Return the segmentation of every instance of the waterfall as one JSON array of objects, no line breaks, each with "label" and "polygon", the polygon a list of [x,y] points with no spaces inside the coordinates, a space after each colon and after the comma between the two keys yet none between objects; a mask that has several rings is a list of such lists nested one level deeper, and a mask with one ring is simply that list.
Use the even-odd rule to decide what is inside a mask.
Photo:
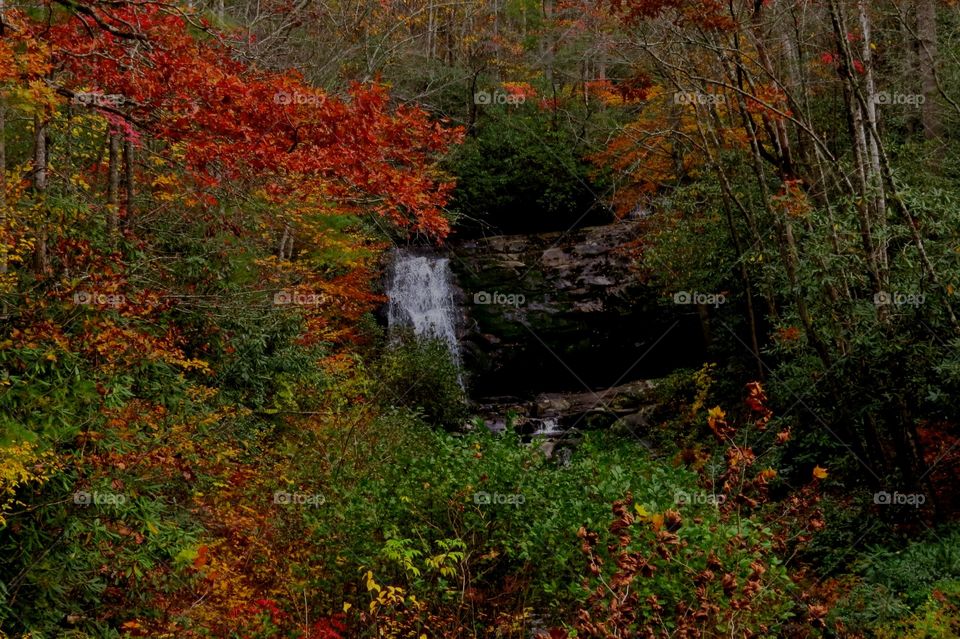
[{"label": "waterfall", "polygon": [[388,324],[391,329],[402,326],[412,328],[417,336],[440,338],[446,343],[456,364],[460,366],[460,351],[456,331],[456,308],[453,295],[453,279],[448,259],[434,256],[417,255],[398,248],[394,254],[391,278],[387,289],[388,303]]}]

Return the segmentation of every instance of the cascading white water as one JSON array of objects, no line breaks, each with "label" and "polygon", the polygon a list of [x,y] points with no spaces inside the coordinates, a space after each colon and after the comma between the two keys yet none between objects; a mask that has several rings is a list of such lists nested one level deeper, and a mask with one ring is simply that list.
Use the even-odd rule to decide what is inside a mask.
[{"label": "cascading white water", "polygon": [[441,339],[446,342],[456,364],[460,366],[460,351],[457,337],[455,316],[456,308],[453,295],[452,275],[448,259],[434,256],[416,255],[398,248],[394,255],[391,280],[388,287],[388,321],[390,329],[403,326],[411,328],[416,335]]},{"label": "cascading white water", "polygon": [[553,437],[558,435],[562,435],[565,431],[560,425],[558,418],[541,418],[539,419],[531,419],[532,422],[536,424],[536,430],[532,433],[532,437]]}]

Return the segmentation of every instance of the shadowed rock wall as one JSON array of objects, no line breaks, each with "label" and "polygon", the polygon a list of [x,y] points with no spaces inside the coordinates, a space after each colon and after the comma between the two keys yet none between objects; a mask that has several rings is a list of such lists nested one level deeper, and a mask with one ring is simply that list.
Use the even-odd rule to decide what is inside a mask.
[{"label": "shadowed rock wall", "polygon": [[528,397],[544,391],[579,391],[602,388],[633,380],[660,376],[679,366],[695,366],[703,355],[703,342],[697,318],[686,309],[668,303],[643,283],[627,245],[638,240],[638,221],[626,220],[609,225],[582,228],[563,233],[496,236],[450,243],[450,263],[462,291],[461,336],[464,361],[470,376],[471,394],[475,397],[507,396]]}]

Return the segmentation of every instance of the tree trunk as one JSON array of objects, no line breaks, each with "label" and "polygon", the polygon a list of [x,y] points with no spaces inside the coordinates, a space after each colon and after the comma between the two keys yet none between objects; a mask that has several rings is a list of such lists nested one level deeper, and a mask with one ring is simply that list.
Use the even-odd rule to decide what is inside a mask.
[{"label": "tree trunk", "polygon": [[[5,137],[6,115],[6,96],[0,93],[0,273],[6,273],[8,269],[8,247],[5,236],[7,224],[6,193],[6,152]],[[0,23],[2,23],[2,13],[0,13]],[[3,315],[6,315],[5,304]],[[0,0],[0,7],[2,7],[2,0]],[[0,26],[0,32],[2,32],[2,26]]]},{"label": "tree trunk", "polygon": [[703,339],[704,349],[708,350],[711,348],[713,340],[708,307],[704,304],[697,303],[696,306],[700,323],[701,331]]},{"label": "tree trunk", "polygon": [[[905,87],[908,93],[919,94],[920,90],[918,75],[920,64],[918,55],[920,47],[915,31],[915,24],[910,20],[915,11],[915,2],[901,6],[897,12],[898,24],[897,36],[902,43],[909,43],[909,46],[903,46],[894,62],[900,86]],[[922,109],[911,109],[906,112],[906,121],[908,130],[912,133],[916,133],[922,129]]]},{"label": "tree trunk", "polygon": [[32,185],[35,192],[40,193],[46,191],[47,181],[46,122],[42,121],[39,115],[34,115],[34,144]]},{"label": "tree trunk", "polygon": [[938,60],[938,42],[936,16],[936,0],[916,0],[917,22],[917,32],[919,44],[919,72],[922,94],[925,99],[921,111],[921,119],[925,137],[931,139],[939,137],[942,133],[942,125],[937,106],[937,100],[939,96],[936,74],[936,67]]},{"label": "tree trunk", "polygon": [[[869,157],[871,180],[869,185],[874,193],[874,227],[881,227],[885,224],[886,216],[886,202],[880,164],[879,150],[876,136],[879,130],[877,124],[877,103],[878,99],[873,71],[871,41],[871,25],[864,0],[859,0],[857,5],[859,19],[863,37],[863,45],[861,53],[865,69],[865,107],[866,122],[869,129],[867,149]],[[881,282],[886,280],[886,251],[878,250],[877,259]]]},{"label": "tree trunk", "polygon": [[6,152],[5,137],[6,115],[6,96],[0,93],[0,207],[4,207],[6,203]]},{"label": "tree trunk", "polygon": [[[880,269],[879,252],[874,239],[873,221],[877,216],[871,215],[870,200],[871,185],[883,180],[880,175],[874,176],[867,140],[872,136],[865,126],[864,119],[866,108],[861,108],[858,98],[858,88],[853,74],[854,59],[847,40],[847,30],[844,18],[837,3],[832,0],[829,4],[835,42],[843,58],[841,69],[841,79],[849,129],[851,137],[858,191],[857,214],[862,244],[872,284],[872,293],[876,295],[882,292],[884,284]],[[878,314],[882,319],[886,308],[879,305]],[[875,147],[877,151],[877,159],[879,167],[879,148]]]},{"label": "tree trunk", "polygon": [[469,115],[466,130],[468,136],[476,135],[475,125],[476,127],[478,109],[477,104],[478,77],[481,69],[477,69],[472,75],[471,80],[468,109]]},{"label": "tree trunk", "polygon": [[294,245],[294,236],[289,225],[285,225],[283,231],[277,250],[278,256],[281,260],[288,260],[292,258]]},{"label": "tree trunk", "polygon": [[831,367],[832,357],[828,347],[816,331],[802,289],[798,274],[799,253],[789,218],[778,211],[772,205],[760,149],[760,144],[756,128],[756,124],[750,116],[743,97],[738,96],[739,110],[749,137],[750,146],[753,156],[752,168],[756,178],[764,208],[772,217],[778,237],[778,246],[791,291],[797,314],[808,340],[820,359],[826,371]]},{"label": "tree trunk", "polygon": [[[554,80],[554,68],[556,53],[554,38],[554,33],[550,30],[546,30],[541,45],[541,59],[543,63],[544,78],[551,87],[555,87]],[[554,0],[542,0],[542,6],[543,16],[545,21],[552,22],[555,9]]]},{"label": "tree trunk", "polygon": [[119,191],[120,172],[119,168],[120,158],[120,138],[119,133],[111,132],[109,138],[108,176],[107,193],[107,235],[112,238],[118,227],[119,213],[118,191]]},{"label": "tree trunk", "polygon": [[[47,124],[38,114],[34,116],[34,142],[32,188],[37,199],[42,199],[47,187],[47,165],[48,161],[47,138]],[[39,274],[46,273],[50,270],[47,242],[46,214],[44,210],[38,223],[36,243],[34,253],[34,271]]]},{"label": "tree trunk", "polygon": [[433,54],[435,31],[435,22],[436,18],[434,2],[431,0],[428,2],[427,13],[427,24],[425,44],[423,54],[426,59],[431,60],[433,59]]},{"label": "tree trunk", "polygon": [[128,139],[124,143],[123,151],[124,165],[125,208],[125,214],[124,225],[127,226],[132,222],[133,216],[135,190],[134,175],[134,149],[132,141]]}]

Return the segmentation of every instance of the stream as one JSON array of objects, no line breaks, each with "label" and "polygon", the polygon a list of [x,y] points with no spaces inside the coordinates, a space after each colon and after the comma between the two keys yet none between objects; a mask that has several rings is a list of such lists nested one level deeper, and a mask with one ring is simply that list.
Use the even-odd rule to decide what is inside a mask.
[{"label": "stream", "polygon": [[[628,224],[582,229],[566,238],[555,236],[497,236],[450,247],[445,254],[423,249],[395,248],[387,271],[385,320],[394,339],[402,329],[445,342],[459,370],[458,381],[471,398],[471,410],[494,432],[504,432],[510,423],[524,441],[541,440],[548,456],[560,442],[575,443],[578,432],[613,427],[640,435],[653,408],[650,393],[654,384],[647,380],[696,356],[697,333],[691,334],[690,326],[662,314],[630,271],[626,259],[614,253],[622,234],[633,230]],[[504,299],[524,302],[497,303]]]}]

